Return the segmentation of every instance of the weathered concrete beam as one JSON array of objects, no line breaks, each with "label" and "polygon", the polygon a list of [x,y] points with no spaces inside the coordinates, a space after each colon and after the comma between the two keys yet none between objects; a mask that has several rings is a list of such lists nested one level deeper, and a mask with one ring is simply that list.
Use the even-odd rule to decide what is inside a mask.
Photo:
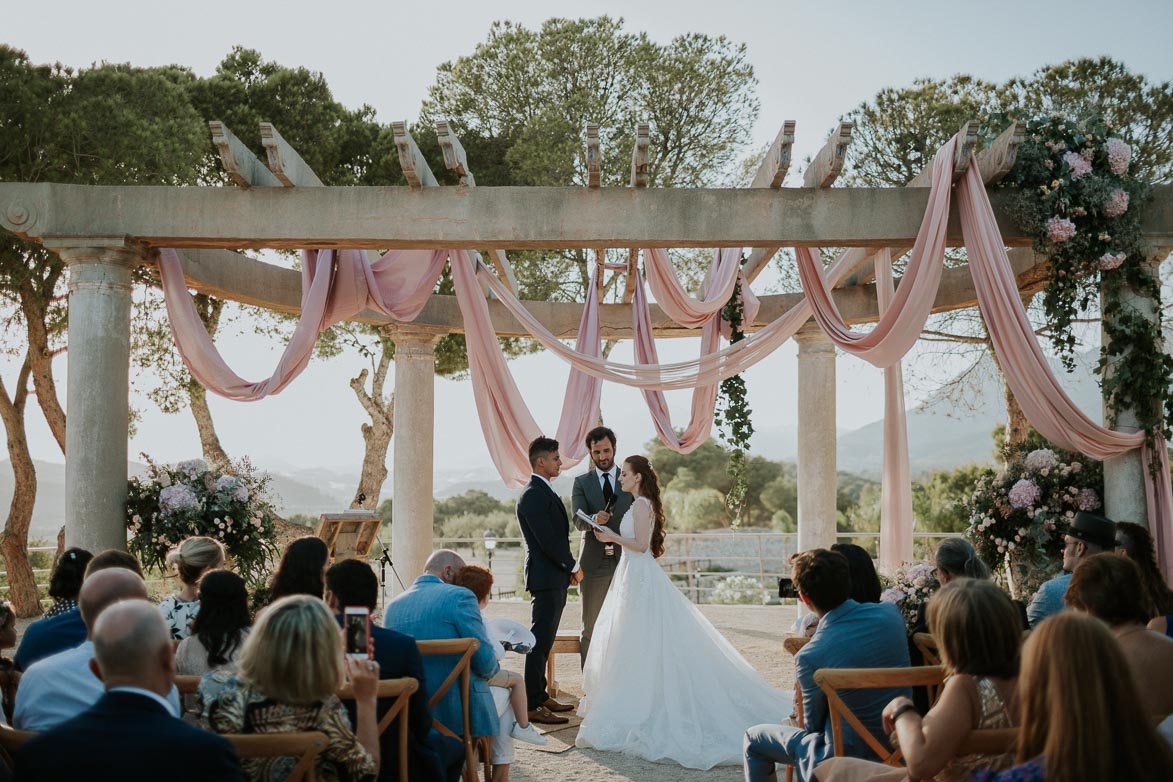
[{"label": "weathered concrete beam", "polygon": [[[130,236],[151,247],[258,248],[429,248],[433,249],[635,247],[822,246],[900,247],[912,245],[927,205],[928,191],[922,188],[877,189],[839,188],[812,190],[621,188],[442,188],[348,187],[243,189],[219,187],[93,186],[44,183],[0,183],[0,227],[34,240],[103,236]],[[1173,185],[1157,185],[1141,217],[1142,239],[1155,246],[1173,246]],[[1003,205],[1011,194],[993,190],[989,195],[1007,246],[1027,246],[1031,241],[1009,218]],[[946,233],[951,247],[963,243],[955,210]]]},{"label": "weathered concrete beam", "polygon": [[260,122],[262,142],[267,154],[269,168],[280,182],[286,187],[313,186],[318,187],[323,186],[322,181],[294,148],[284,140],[272,123]]},{"label": "weathered concrete beam", "polygon": [[438,183],[425,157],[408,131],[406,121],[395,121],[391,123],[394,142],[396,146],[401,168],[409,185],[413,189],[419,189],[423,187],[437,187]]},{"label": "weathered concrete beam", "polygon": [[[255,260],[238,253],[222,250],[181,250],[188,287],[224,299],[295,315],[301,312],[301,273]],[[574,303],[528,301],[524,305],[554,334],[563,339],[576,339],[583,305]],[[968,268],[945,269],[933,311],[938,312],[976,305],[976,294]],[[873,285],[836,289],[833,294],[840,311],[849,323],[873,322],[879,318]],[[426,328],[463,332],[464,322],[455,297],[433,294],[414,324]],[[1023,291],[1040,289],[1043,281],[1042,257],[1025,248],[1011,252],[1011,263]],[[601,333],[604,338],[630,338],[632,321],[630,304],[601,304],[600,309]],[[762,295],[759,317],[745,329],[754,332],[778,317],[801,300],[801,294]],[[490,314],[498,336],[524,337],[529,335],[499,301],[489,301]],[[653,304],[651,308],[652,325],[658,337],[696,337],[700,331],[680,327]],[[367,310],[355,317],[355,321],[387,326],[397,321]]]},{"label": "weathered concrete beam", "polygon": [[243,188],[260,187],[281,187],[282,183],[253,153],[250,149],[233,134],[222,121],[209,121],[209,127],[214,145],[217,149],[226,172],[233,181]]}]

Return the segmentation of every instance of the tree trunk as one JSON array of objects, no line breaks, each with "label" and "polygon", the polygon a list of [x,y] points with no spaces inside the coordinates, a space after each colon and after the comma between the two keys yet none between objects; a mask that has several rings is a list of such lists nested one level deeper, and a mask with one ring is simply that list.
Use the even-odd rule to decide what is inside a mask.
[{"label": "tree trunk", "polygon": [[1007,416],[1006,446],[1015,446],[1025,443],[1027,439],[1030,425],[1025,414],[1016,399],[1009,385],[1003,381],[1005,405]]},{"label": "tree trunk", "polygon": [[364,457],[358,486],[351,507],[372,510],[377,508],[381,490],[388,474],[386,463],[389,447],[393,434],[394,392],[384,399],[384,387],[388,370],[394,357],[394,344],[382,331],[379,337],[382,348],[371,384],[370,393],[366,391],[367,368],[351,380],[350,385],[371,420],[361,428],[365,446]]},{"label": "tree trunk", "polygon": [[0,547],[5,563],[9,588],[8,597],[18,618],[38,617],[42,612],[34,574],[28,556],[28,536],[37,488],[35,468],[29,451],[24,417],[31,366],[31,359],[27,354],[20,370],[14,392],[11,398],[0,379],[0,416],[6,429],[8,450],[14,475],[14,492],[4,530],[0,534]]},{"label": "tree trunk", "polygon": [[52,369],[54,354],[50,347],[46,319],[45,302],[49,300],[61,274],[59,270],[51,273],[43,283],[44,295],[38,294],[32,281],[26,278],[19,287],[21,308],[27,327],[29,350],[30,369],[38,404],[42,411],[49,428],[64,456],[66,435],[66,415],[60,404]]},{"label": "tree trunk", "polygon": [[[227,473],[232,473],[231,463],[219,439],[207,401],[206,389],[192,377],[188,389],[189,406],[196,423],[200,439],[203,458],[212,470]],[[196,294],[193,298],[193,302],[209,336],[215,337],[224,304],[223,300],[217,299],[204,294]]]}]

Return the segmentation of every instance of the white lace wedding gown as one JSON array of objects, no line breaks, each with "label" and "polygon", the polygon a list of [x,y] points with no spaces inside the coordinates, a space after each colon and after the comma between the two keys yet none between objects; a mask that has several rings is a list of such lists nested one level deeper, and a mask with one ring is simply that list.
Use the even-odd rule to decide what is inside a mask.
[{"label": "white lace wedding gown", "polygon": [[[774,689],[672,583],[649,551],[642,554],[625,548],[595,626],[583,675],[585,696],[577,709],[583,719],[576,742],[577,747],[623,752],[654,761],[670,761],[695,770],[741,762],[744,730],[757,723],[780,723],[792,713],[793,696]],[[621,521],[620,535],[635,538],[632,508]]]}]

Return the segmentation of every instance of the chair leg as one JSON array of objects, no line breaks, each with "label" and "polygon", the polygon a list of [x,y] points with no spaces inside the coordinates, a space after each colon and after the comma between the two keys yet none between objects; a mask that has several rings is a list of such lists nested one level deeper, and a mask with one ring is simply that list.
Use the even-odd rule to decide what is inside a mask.
[{"label": "chair leg", "polygon": [[492,746],[490,737],[479,737],[479,747],[484,769],[484,776],[485,782],[490,782],[492,775],[492,763],[491,748]]},{"label": "chair leg", "polygon": [[786,765],[786,774],[785,776],[786,782],[793,782],[794,774],[794,767],[790,765]]},{"label": "chair leg", "polygon": [[466,738],[464,742],[465,743],[466,757],[462,772],[462,777],[465,782],[479,782],[478,778],[477,769],[476,757],[473,740]]}]

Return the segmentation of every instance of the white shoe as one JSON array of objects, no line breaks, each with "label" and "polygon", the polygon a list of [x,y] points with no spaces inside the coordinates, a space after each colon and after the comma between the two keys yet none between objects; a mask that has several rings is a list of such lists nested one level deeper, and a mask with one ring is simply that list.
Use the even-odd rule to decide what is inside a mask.
[{"label": "white shoe", "polygon": [[523,728],[515,722],[510,732],[511,737],[517,740],[538,745],[543,745],[547,744],[547,738],[536,729],[532,723]]}]

